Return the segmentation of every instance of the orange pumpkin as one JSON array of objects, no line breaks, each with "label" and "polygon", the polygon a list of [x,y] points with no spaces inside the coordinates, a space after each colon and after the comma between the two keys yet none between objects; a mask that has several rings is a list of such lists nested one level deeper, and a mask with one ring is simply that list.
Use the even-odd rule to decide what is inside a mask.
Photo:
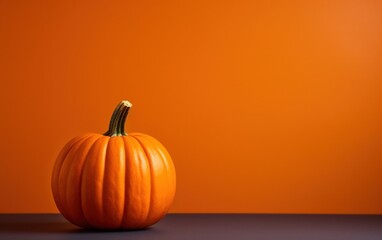
[{"label": "orange pumpkin", "polygon": [[147,227],[159,221],[167,212],[173,201],[176,184],[175,169],[170,156],[162,144],[152,137],[138,133],[126,134],[124,130],[125,121],[131,105],[128,101],[122,101],[115,110],[111,119],[109,129],[104,135],[92,133],[76,137],[67,143],[58,156],[53,169],[51,182],[53,196],[58,209],[67,220],[76,225],[84,228],[107,229],[138,229]]}]

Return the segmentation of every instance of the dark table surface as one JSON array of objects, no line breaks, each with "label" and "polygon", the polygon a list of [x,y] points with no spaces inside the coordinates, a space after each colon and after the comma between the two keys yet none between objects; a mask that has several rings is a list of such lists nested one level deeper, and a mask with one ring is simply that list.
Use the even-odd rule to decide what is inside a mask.
[{"label": "dark table surface", "polygon": [[337,239],[351,240],[355,239],[364,240],[382,240],[382,215],[293,215],[255,214],[169,214],[158,223],[148,229],[136,231],[120,231],[108,232],[83,230],[70,224],[60,214],[0,214],[0,239],[8,240],[17,239],[86,239],[93,240],[102,239],[147,240],[151,239],[162,240],[213,239],[225,240],[226,239],[243,240],[247,239],[266,240],[283,239],[281,240],[298,239],[314,240],[319,239],[327,240]]}]

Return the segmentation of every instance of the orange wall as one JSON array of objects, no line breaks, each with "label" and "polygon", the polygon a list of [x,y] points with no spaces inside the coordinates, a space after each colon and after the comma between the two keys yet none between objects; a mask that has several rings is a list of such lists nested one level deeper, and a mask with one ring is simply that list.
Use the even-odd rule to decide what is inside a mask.
[{"label": "orange wall", "polygon": [[382,213],[382,5],[380,1],[189,1],[13,1],[0,0],[0,107],[1,111],[0,166],[0,212],[57,212],[50,191],[50,173],[57,153],[70,138],[86,132],[104,132],[115,105],[124,98],[134,103],[126,126],[129,131],[148,133],[160,140],[170,151],[177,169],[178,189],[172,212],[317,213]]}]

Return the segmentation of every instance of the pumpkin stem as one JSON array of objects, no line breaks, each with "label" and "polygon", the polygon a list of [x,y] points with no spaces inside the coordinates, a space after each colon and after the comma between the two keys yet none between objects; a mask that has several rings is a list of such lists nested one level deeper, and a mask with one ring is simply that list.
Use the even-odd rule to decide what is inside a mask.
[{"label": "pumpkin stem", "polygon": [[125,100],[119,103],[115,109],[111,118],[108,131],[102,135],[113,137],[114,136],[126,136],[127,134],[124,129],[125,123],[128,113],[129,110],[132,105],[131,103]]}]

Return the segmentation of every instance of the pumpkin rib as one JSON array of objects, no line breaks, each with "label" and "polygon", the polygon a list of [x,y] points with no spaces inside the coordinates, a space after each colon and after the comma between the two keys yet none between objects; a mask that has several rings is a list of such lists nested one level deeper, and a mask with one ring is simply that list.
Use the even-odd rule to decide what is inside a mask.
[{"label": "pumpkin rib", "polygon": [[[154,145],[148,138],[146,138],[144,134],[143,134],[137,133],[139,134],[135,134],[136,137],[140,143],[144,150],[150,163],[150,168],[151,172],[155,172],[151,168],[153,167],[153,163],[152,160],[155,159],[160,159],[160,160],[165,168],[166,176],[168,172],[168,171],[167,167],[162,158],[158,153],[154,147],[152,145],[149,149],[147,146],[149,145],[147,144]],[[155,216],[157,214],[154,214],[154,222],[150,224],[153,224],[157,222],[156,218],[158,218],[159,217]],[[152,221],[153,216],[150,216],[150,213],[148,216],[148,220],[151,221]],[[154,202],[156,202],[152,200],[150,206],[154,206]],[[157,198],[157,194],[154,193],[156,192],[152,192],[152,195],[156,195]],[[153,215],[153,211],[151,211],[151,215]],[[154,185],[155,184],[152,184],[152,188]],[[161,219],[162,215],[162,213],[160,217]]]},{"label": "pumpkin rib", "polygon": [[[75,165],[78,160],[78,156],[82,149],[86,144],[87,140],[91,138],[91,136],[88,136],[90,137],[84,139],[80,142],[77,143],[75,147],[74,153],[71,153],[71,157],[66,160],[68,166],[65,169],[65,173],[64,171],[65,176],[65,180],[63,184],[62,183],[63,186],[61,190],[64,193],[63,202],[65,202],[65,206],[70,206],[69,211],[66,211],[67,216],[65,216],[77,225],[78,223],[76,219],[77,218],[73,216],[73,210],[71,202],[72,201],[71,196],[69,196],[73,186],[70,183],[70,177],[68,177],[72,174],[72,170],[74,163]],[[61,174],[63,174],[62,171]],[[64,165],[63,168],[64,170]]]},{"label": "pumpkin rib", "polygon": [[128,170],[127,171],[128,166],[127,161],[128,163],[129,159],[127,159],[128,153],[128,149],[126,148],[126,144],[125,137],[122,137],[123,142],[124,146],[125,160],[125,178],[124,185],[125,183],[124,196],[124,204],[122,216],[123,216],[121,222],[119,226],[119,228],[123,228],[125,219],[126,219],[127,206],[126,202],[128,201],[126,200],[128,197],[128,191],[127,189],[128,187],[126,183],[126,179],[130,176],[127,176]]},{"label": "pumpkin rib", "polygon": [[81,140],[84,136],[79,136],[70,140],[63,148],[60,152],[56,159],[56,161],[53,168],[51,179],[51,188],[54,200],[56,204],[58,209],[60,210],[61,206],[61,201],[58,194],[59,190],[59,183],[58,185],[60,171],[63,163],[68,153],[74,145],[77,142]]},{"label": "pumpkin rib", "polygon": [[58,191],[58,198],[60,199],[62,211],[65,218],[72,220],[68,214],[69,211],[70,213],[70,207],[67,206],[65,195],[67,184],[66,180],[67,172],[68,168],[73,160],[73,156],[74,154],[82,143],[86,141],[90,136],[91,135],[87,135],[74,143],[70,150],[66,155],[59,170],[58,177],[58,185],[57,183]]},{"label": "pumpkin rib", "polygon": [[[175,195],[176,185],[176,173],[174,164],[170,155],[166,148],[162,145],[163,144],[153,137],[148,135],[144,135],[146,136],[154,142],[155,142],[158,147],[158,148],[155,149],[161,154],[163,160],[167,166],[168,171],[171,172],[171,176],[169,177],[173,178],[168,180],[173,183],[173,189],[174,193],[173,194],[173,199]],[[172,204],[169,204],[169,208],[170,206]]]},{"label": "pumpkin rib", "polygon": [[145,221],[148,215],[150,204],[151,178],[150,180],[149,164],[143,149],[138,141],[134,138],[130,136],[124,136],[126,159],[126,165],[125,192],[125,203],[126,207],[124,213],[124,219],[122,228],[135,229],[145,226]]},{"label": "pumpkin rib", "polygon": [[[105,181],[106,165],[107,155],[109,146],[110,138],[110,136],[108,140],[105,144],[106,146],[106,148],[105,153],[103,157],[104,161],[103,172],[102,181],[102,191],[101,189],[102,195],[102,205],[101,203],[102,209],[102,219],[105,219],[105,208],[104,204],[105,196]],[[103,220],[103,225],[107,224],[104,221]]]},{"label": "pumpkin rib", "polygon": [[92,226],[89,222],[87,218],[85,212],[84,214],[83,201],[82,197],[83,198],[82,194],[83,190],[83,181],[84,169],[85,165],[88,160],[90,151],[91,151],[96,142],[100,140],[103,136],[104,135],[99,135],[99,136],[91,145],[84,159],[83,165],[82,166],[80,178],[78,183],[79,185],[80,190],[79,195],[79,201],[81,212],[85,221],[87,225],[87,226],[92,227]]},{"label": "pumpkin rib", "polygon": [[[84,215],[81,204],[81,184],[82,172],[84,164],[91,147],[102,135],[95,134],[88,138],[83,142],[81,144],[77,150],[76,159],[73,159],[71,164],[69,168],[69,172],[67,176],[66,203],[67,201],[71,207],[70,213],[78,216],[72,216],[72,219],[77,219],[73,222],[78,226],[85,227],[89,225]],[[75,191],[71,194],[69,193]]]},{"label": "pumpkin rib", "polygon": [[[151,149],[159,155],[166,169],[167,181],[171,183],[176,181],[173,181],[172,177],[176,178],[175,174],[174,167],[171,160],[171,164],[172,166],[171,167],[168,161],[167,163],[167,159],[171,159],[170,155],[160,142],[156,139],[155,138],[145,134],[140,133],[136,134],[140,136],[143,138],[147,141],[152,143],[152,144],[157,147]],[[168,204],[168,206],[164,212],[164,215],[166,211],[167,212],[171,204]],[[173,197],[172,196],[171,202],[173,201]],[[177,186],[174,186],[174,190],[175,192],[175,187]],[[162,151],[166,151],[165,153]]]},{"label": "pumpkin rib", "polygon": [[[176,190],[166,188],[165,186],[172,182],[169,175],[170,174],[170,170],[166,168],[165,160],[156,149],[162,145],[156,140],[154,142],[144,134],[136,134],[135,136],[144,148],[146,152],[149,157],[151,165],[150,165],[156,173],[161,173],[160,175],[156,175],[154,184],[155,190],[153,194],[155,195],[154,199],[155,201],[151,203],[151,206],[155,208],[151,213],[150,220],[151,224],[153,224],[160,220],[165,214],[170,206],[170,202],[172,202],[174,193],[172,192]],[[157,161],[153,160],[157,159]]]},{"label": "pumpkin rib", "polygon": [[153,180],[154,179],[151,162],[149,156],[145,147],[139,139],[133,134],[128,134],[132,137],[138,142],[142,149],[143,150],[142,153],[144,153],[145,158],[149,167],[148,168],[150,179],[150,190],[149,205],[148,205],[149,207],[145,221],[144,220],[146,226],[148,219],[149,221],[151,211],[152,211],[153,193],[153,185],[154,187]]},{"label": "pumpkin rib", "polygon": [[[140,136],[145,139],[153,145],[160,146],[158,147],[162,148],[161,143],[159,141],[152,137],[145,134],[140,133],[136,133],[135,135]],[[161,158],[162,162],[163,162],[167,172],[168,170],[169,172],[169,166],[167,160],[166,162],[166,158],[161,150],[160,152],[158,148],[153,148],[154,151],[158,153]]]},{"label": "pumpkin rib", "polygon": [[105,164],[103,186],[103,204],[104,218],[109,220],[106,222],[107,228],[114,229],[119,227],[123,218],[123,211],[125,199],[125,155],[124,142],[121,137],[110,137],[107,146],[105,158]]},{"label": "pumpkin rib", "polygon": [[101,227],[104,223],[103,224],[102,197],[102,191],[97,190],[97,184],[95,183],[103,182],[103,176],[98,176],[101,172],[103,175],[104,171],[96,168],[103,163],[99,160],[105,159],[106,150],[105,147],[105,139],[108,142],[109,137],[101,136],[92,146],[88,153],[86,158],[84,164],[81,177],[81,204],[84,215],[90,227],[95,228]]},{"label": "pumpkin rib", "polygon": [[131,176],[126,175],[128,174],[128,168],[129,164],[127,163],[131,160],[128,158],[130,149],[127,146],[125,136],[123,136],[122,139],[124,143],[125,157],[125,179],[124,184],[125,182],[125,188],[124,193],[125,195],[124,200],[124,204],[123,215],[122,220],[120,224],[120,228],[123,228],[126,224],[125,222],[127,218],[126,216],[127,214],[128,204],[126,204],[130,201],[128,200],[129,194],[128,184],[126,184],[126,179]]}]

